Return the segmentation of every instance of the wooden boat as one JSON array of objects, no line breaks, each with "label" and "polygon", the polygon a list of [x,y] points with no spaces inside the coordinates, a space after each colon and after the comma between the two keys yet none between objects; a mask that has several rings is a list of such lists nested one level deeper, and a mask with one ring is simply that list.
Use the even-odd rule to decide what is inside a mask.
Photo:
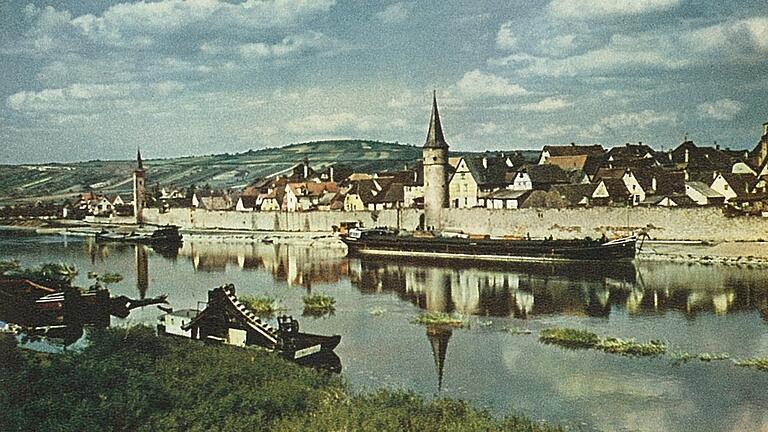
[{"label": "wooden boat", "polygon": [[213,342],[241,346],[257,345],[278,352],[284,358],[296,361],[333,352],[341,339],[340,335],[326,336],[300,332],[298,321],[287,315],[278,317],[278,328],[275,328],[258,317],[237,299],[234,285],[230,284],[209,290],[207,307],[199,312],[190,309],[175,311],[169,310],[158,318],[158,333],[172,335]]},{"label": "wooden boat", "polygon": [[351,229],[348,235],[339,237],[348,246],[349,254],[392,255],[398,256],[501,261],[613,261],[634,259],[636,251],[636,237],[627,237],[613,240],[588,238],[571,240],[493,238],[487,236],[475,236],[459,234],[450,235],[428,232],[406,233],[384,228],[372,228],[370,229]]},{"label": "wooden boat", "polygon": [[179,227],[174,225],[166,225],[156,229],[151,233],[138,233],[134,232],[128,233],[117,233],[104,230],[96,234],[96,241],[101,243],[112,242],[143,244],[154,246],[175,245],[179,245],[182,241],[183,236],[179,232]]}]

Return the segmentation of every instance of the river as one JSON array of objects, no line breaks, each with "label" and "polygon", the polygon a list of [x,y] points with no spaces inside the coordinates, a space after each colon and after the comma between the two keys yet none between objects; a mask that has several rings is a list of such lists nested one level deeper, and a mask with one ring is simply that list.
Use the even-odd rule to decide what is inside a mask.
[{"label": "river", "polygon": [[[0,236],[0,260],[17,259],[24,267],[52,261],[73,264],[79,269],[77,285],[88,286],[87,272],[118,272],[125,279],[109,288],[115,296],[148,297],[166,293],[173,308],[195,308],[207,298],[207,290],[228,282],[236,285],[238,294],[269,296],[301,321],[302,331],[343,335],[337,351],[343,366],[342,375],[352,390],[364,392],[379,388],[409,389],[423,395],[462,398],[497,415],[513,412],[580,430],[683,431],[765,430],[768,426],[768,373],[735,366],[732,360],[705,362],[695,359],[682,363],[674,360],[682,353],[728,353],[733,360],[768,355],[768,269],[715,265],[640,262],[621,265],[483,265],[346,258],[344,246],[319,240],[315,245],[270,244],[217,237],[190,236],[177,253],[158,253],[144,246],[95,244],[91,238],[58,235]],[[555,326],[587,329],[603,337],[612,336],[648,341],[656,338],[667,343],[667,354],[656,358],[626,357],[594,350],[571,350],[538,342],[538,331]],[[462,329],[438,330],[410,322],[424,310],[462,313],[469,325]],[[321,318],[302,317],[302,297],[308,293],[323,293],[336,298],[336,313]],[[153,306],[133,311],[126,319],[112,318],[112,325],[154,324],[160,312]]]}]

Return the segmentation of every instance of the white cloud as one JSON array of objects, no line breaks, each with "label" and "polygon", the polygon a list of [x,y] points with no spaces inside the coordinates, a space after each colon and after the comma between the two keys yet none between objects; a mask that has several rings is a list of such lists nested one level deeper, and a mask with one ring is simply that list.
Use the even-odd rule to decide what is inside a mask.
[{"label": "white cloud", "polygon": [[254,42],[235,45],[224,45],[216,43],[204,42],[200,47],[200,51],[204,54],[211,56],[232,55],[236,55],[244,59],[256,59],[283,58],[295,54],[312,51],[317,51],[337,45],[334,41],[323,34],[318,32],[308,32],[303,34],[286,37],[281,41],[275,44],[271,44],[260,42]]},{"label": "white cloud", "polygon": [[586,19],[622,15],[633,15],[666,10],[674,8],[680,4],[682,0],[552,0],[548,7],[549,11],[556,16],[563,18],[576,19]]},{"label": "white cloud", "polygon": [[[529,62],[519,70],[523,75],[560,76],[573,76],[587,74],[630,72],[646,69],[678,70],[700,65],[713,64],[754,63],[768,54],[768,17],[756,17],[748,19],[732,21],[696,29],[675,30],[667,33],[648,32],[634,35],[614,34],[606,45],[585,53],[565,58],[525,57],[519,59]],[[503,59],[495,61],[500,64],[509,62]]]},{"label": "white cloud", "polygon": [[542,40],[539,44],[539,49],[546,54],[552,56],[560,56],[572,52],[575,48],[575,34],[565,34]]},{"label": "white cloud", "polygon": [[526,89],[517,84],[510,83],[508,79],[492,74],[487,74],[477,69],[466,73],[457,83],[458,88],[462,94],[468,97],[485,97],[508,96],[515,96],[524,95],[529,93]]},{"label": "white cloud", "polygon": [[522,105],[520,109],[524,111],[543,112],[548,112],[560,110],[564,109],[573,105],[572,103],[564,99],[552,97],[548,97],[540,101],[526,104]]},{"label": "white cloud", "polygon": [[649,109],[638,112],[634,112],[620,113],[605,117],[588,129],[588,136],[602,135],[608,133],[613,133],[625,130],[644,130],[651,126],[676,124],[677,116],[673,113],[659,113],[654,110]]},{"label": "white cloud", "polygon": [[413,4],[409,2],[400,2],[388,5],[385,9],[375,14],[375,17],[380,21],[386,24],[398,24],[404,22],[408,17],[413,6]]},{"label": "white cloud", "polygon": [[27,8],[24,12],[35,21],[25,38],[23,52],[43,52],[59,49],[68,52],[94,44],[133,50],[143,50],[169,43],[167,36],[183,34],[185,38],[175,38],[172,43],[176,45],[206,39],[216,35],[238,40],[273,29],[284,29],[293,28],[310,18],[327,11],[335,4],[335,0],[278,0],[274,1],[248,0],[238,3],[221,0],[162,0],[155,2],[120,3],[110,7],[100,15],[88,14],[74,17],[67,11],[59,11],[49,6],[43,9]]},{"label": "white cloud", "polygon": [[517,47],[518,43],[518,39],[512,30],[512,21],[508,21],[501,25],[496,37],[496,46],[501,49],[513,49]]},{"label": "white cloud", "polygon": [[526,53],[520,52],[518,53],[514,53],[504,57],[500,58],[492,58],[488,60],[488,65],[498,66],[519,65],[517,64],[530,63],[539,60],[539,57],[533,56]]},{"label": "white cloud", "polygon": [[726,98],[712,102],[702,103],[697,106],[698,113],[701,118],[707,118],[717,120],[731,120],[745,108],[744,104],[738,101]]},{"label": "white cloud", "polygon": [[46,89],[39,91],[24,91],[8,96],[6,103],[9,108],[22,112],[92,111],[100,109],[107,105],[115,107],[124,105],[132,100],[149,98],[157,96],[166,96],[182,92],[185,88],[185,84],[174,81],[166,81],[155,83],[140,83],[136,82],[108,84],[86,84],[76,83],[64,88]]},{"label": "white cloud", "polygon": [[499,132],[499,126],[493,122],[486,122],[480,124],[476,130],[476,135],[493,135]]}]

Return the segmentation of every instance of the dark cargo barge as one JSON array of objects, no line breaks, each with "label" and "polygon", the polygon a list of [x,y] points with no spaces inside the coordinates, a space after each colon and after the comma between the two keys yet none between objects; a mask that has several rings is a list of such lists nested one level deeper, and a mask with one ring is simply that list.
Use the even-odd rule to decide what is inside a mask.
[{"label": "dark cargo barge", "polygon": [[501,261],[607,261],[630,260],[635,257],[637,237],[627,237],[613,240],[588,238],[571,240],[535,239],[477,238],[459,234],[447,236],[429,232],[403,233],[384,228],[354,229],[340,239],[348,246],[350,255],[359,254],[458,259]]}]

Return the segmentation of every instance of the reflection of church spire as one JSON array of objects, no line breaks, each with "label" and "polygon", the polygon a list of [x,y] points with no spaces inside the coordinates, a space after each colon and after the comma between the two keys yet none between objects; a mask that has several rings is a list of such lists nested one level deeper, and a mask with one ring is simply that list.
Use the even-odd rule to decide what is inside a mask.
[{"label": "reflection of church spire", "polygon": [[148,256],[146,246],[139,244],[135,245],[135,265],[137,289],[141,299],[145,299],[148,288]]},{"label": "reflection of church spire", "polygon": [[451,328],[442,326],[427,326],[427,335],[430,341],[434,359],[438,375],[438,391],[440,391],[442,387],[443,374],[447,349],[448,343],[452,333]]}]

